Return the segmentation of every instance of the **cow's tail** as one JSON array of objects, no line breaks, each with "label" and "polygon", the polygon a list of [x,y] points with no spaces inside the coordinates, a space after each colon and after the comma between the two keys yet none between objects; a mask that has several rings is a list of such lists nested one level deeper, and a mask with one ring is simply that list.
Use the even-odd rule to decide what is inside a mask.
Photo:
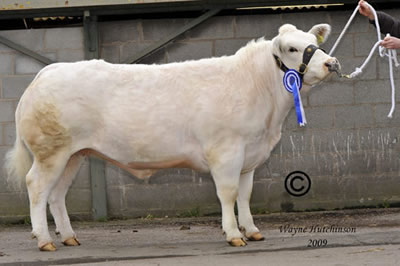
[{"label": "cow's tail", "polygon": [[32,165],[32,159],[29,151],[23,141],[19,135],[18,130],[18,123],[17,122],[16,131],[16,139],[14,145],[11,150],[8,151],[5,158],[5,169],[7,172],[7,180],[9,185],[20,188],[24,182],[26,176]]}]

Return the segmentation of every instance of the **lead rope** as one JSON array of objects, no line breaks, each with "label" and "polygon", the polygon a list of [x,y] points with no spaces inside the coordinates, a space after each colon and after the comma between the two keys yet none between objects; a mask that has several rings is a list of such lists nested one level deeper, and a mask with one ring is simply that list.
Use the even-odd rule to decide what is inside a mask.
[{"label": "lead rope", "polygon": [[[395,90],[393,74],[393,60],[396,67],[400,66],[397,60],[397,55],[396,50],[392,49],[387,49],[378,45],[382,42],[380,31],[380,28],[377,14],[375,10],[370,4],[366,3],[367,5],[372,11],[374,15],[378,41],[375,44],[371,50],[368,56],[364,62],[360,67],[356,67],[354,72],[348,75],[341,75],[347,78],[353,78],[359,75],[370,60],[377,47],[379,47],[379,56],[383,57],[387,56],[389,60],[390,80],[391,82],[392,96],[392,104],[391,109],[388,115],[391,119],[395,108]],[[358,4],[338,38],[329,53],[330,57],[333,54],[339,43],[343,37],[349,26],[357,13],[359,9]],[[390,37],[390,34],[385,35]]]}]

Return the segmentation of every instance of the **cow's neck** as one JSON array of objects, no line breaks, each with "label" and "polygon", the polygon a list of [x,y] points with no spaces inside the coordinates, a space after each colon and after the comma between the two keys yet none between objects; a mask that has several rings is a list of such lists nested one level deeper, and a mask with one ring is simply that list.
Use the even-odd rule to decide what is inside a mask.
[{"label": "cow's neck", "polygon": [[276,83],[279,84],[279,88],[276,88],[276,96],[274,100],[277,104],[277,110],[275,114],[275,121],[274,121],[279,128],[281,128],[290,110],[293,108],[294,104],[293,95],[288,92],[285,88],[283,84],[283,77],[284,73],[279,69],[275,66],[274,76],[276,80]]},{"label": "cow's neck", "polygon": [[250,43],[245,47],[238,51],[237,55],[240,59],[241,71],[247,70],[246,75],[252,76],[252,82],[255,86],[251,88],[255,93],[259,106],[258,110],[265,113],[265,121],[267,131],[275,131],[271,133],[274,134],[280,135],[282,126],[289,112],[294,106],[293,95],[284,88],[283,81],[284,72],[277,66],[272,53],[272,41],[255,41]]},{"label": "cow's neck", "polygon": [[266,121],[268,129],[275,129],[281,132],[282,125],[291,109],[294,105],[293,100],[293,96],[283,87],[283,78],[284,72],[277,67],[272,54],[272,45],[270,41],[266,41],[262,47],[255,53],[253,58],[254,62],[252,71],[262,78],[257,90],[257,92],[263,103],[265,105],[263,109],[268,112]]}]

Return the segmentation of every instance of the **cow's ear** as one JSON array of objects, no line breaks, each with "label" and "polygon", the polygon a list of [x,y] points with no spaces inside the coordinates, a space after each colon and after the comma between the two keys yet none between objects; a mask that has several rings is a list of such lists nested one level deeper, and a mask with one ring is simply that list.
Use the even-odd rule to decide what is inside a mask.
[{"label": "cow's ear", "polygon": [[313,26],[308,32],[316,36],[318,44],[319,45],[323,44],[327,39],[331,31],[331,26],[327,24],[320,24]]},{"label": "cow's ear", "polygon": [[280,39],[278,35],[277,37],[276,37],[272,40],[273,48],[273,54],[279,55],[280,53],[281,55],[280,43]]},{"label": "cow's ear", "polygon": [[282,35],[282,34],[288,32],[295,31],[298,29],[293,25],[289,24],[286,24],[282,25],[279,29],[279,34]]}]

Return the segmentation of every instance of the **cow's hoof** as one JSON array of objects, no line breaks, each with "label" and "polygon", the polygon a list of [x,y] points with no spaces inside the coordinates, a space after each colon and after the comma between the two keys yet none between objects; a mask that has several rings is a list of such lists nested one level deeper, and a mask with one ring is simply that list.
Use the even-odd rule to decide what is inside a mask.
[{"label": "cow's hoof", "polygon": [[261,233],[257,232],[255,233],[254,233],[249,237],[246,238],[250,241],[260,241],[264,240],[264,238]]},{"label": "cow's hoof", "polygon": [[74,237],[70,237],[72,238],[69,238],[64,241],[63,242],[64,245],[67,246],[79,246],[80,244],[80,242]]},{"label": "cow's hoof", "polygon": [[42,251],[56,251],[56,247],[53,242],[49,242],[51,243],[48,243],[44,245],[39,248],[41,252]]},{"label": "cow's hoof", "polygon": [[230,245],[235,247],[246,246],[247,244],[245,240],[241,238],[233,238],[232,240],[228,242]]}]

